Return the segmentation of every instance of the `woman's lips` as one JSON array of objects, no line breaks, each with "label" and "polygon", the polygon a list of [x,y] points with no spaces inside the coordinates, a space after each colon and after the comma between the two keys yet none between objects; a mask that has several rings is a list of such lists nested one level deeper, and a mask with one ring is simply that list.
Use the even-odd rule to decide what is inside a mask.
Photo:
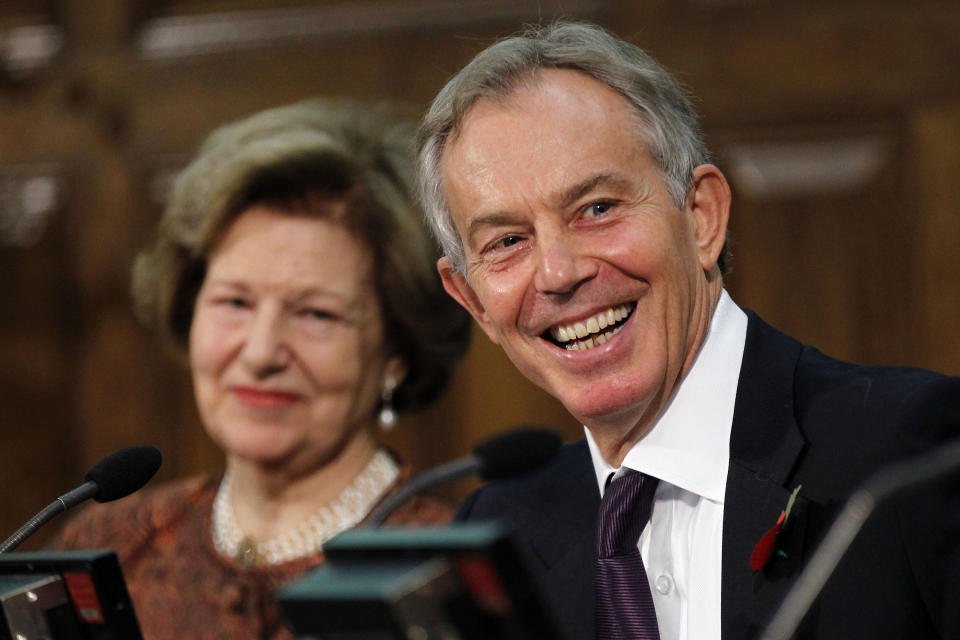
[{"label": "woman's lips", "polygon": [[298,394],[288,392],[272,390],[267,390],[244,387],[235,387],[231,389],[232,394],[242,403],[249,406],[257,408],[276,408],[290,405],[298,401],[300,397]]}]

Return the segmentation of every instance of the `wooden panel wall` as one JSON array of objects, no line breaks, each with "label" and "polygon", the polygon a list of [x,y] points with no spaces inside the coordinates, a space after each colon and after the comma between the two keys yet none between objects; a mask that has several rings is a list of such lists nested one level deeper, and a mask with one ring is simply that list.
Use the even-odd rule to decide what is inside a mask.
[{"label": "wooden panel wall", "polygon": [[[960,374],[960,342],[954,337],[960,309],[960,218],[957,203],[960,199],[960,7],[955,2],[907,1],[794,2],[711,0],[627,2],[577,0],[532,3],[382,0],[299,3],[316,26],[312,35],[258,41],[217,52],[150,60],[141,38],[167,18],[262,10],[280,16],[296,3],[259,0],[122,1],[61,0],[43,3],[16,2],[0,7],[0,34],[23,24],[54,25],[61,37],[59,52],[32,70],[9,69],[0,76],[0,193],[21,193],[23,171],[49,177],[59,186],[46,223],[33,242],[0,242],[0,389],[0,526],[8,531],[76,482],[91,463],[120,445],[155,442],[165,452],[163,479],[218,468],[222,461],[199,427],[186,374],[131,317],[127,293],[127,268],[157,219],[164,176],[185,160],[210,128],[259,109],[315,95],[340,95],[370,101],[401,99],[420,111],[448,76],[486,44],[527,24],[561,15],[593,19],[646,48],[692,88],[719,163],[734,178],[733,271],[728,284],[736,299],[788,331],[842,359],[909,364]],[[581,430],[554,401],[530,386],[480,332],[444,400],[422,415],[407,418],[388,441],[421,467],[464,453],[479,439],[510,424],[533,423],[557,426],[570,439]],[[826,190],[798,179],[794,189],[759,191],[734,172],[739,152],[773,145],[789,169],[807,145],[874,139],[882,141],[872,169],[849,184]],[[6,212],[0,214],[0,241],[5,229]]]}]

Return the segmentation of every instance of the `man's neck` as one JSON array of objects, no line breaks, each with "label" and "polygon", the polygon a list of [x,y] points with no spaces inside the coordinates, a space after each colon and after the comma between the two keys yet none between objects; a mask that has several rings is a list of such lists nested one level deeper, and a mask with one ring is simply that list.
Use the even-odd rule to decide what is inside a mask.
[{"label": "man's neck", "polygon": [[722,279],[718,276],[707,281],[699,303],[694,305],[689,324],[688,334],[681,363],[676,373],[670,374],[668,382],[662,385],[657,393],[638,408],[632,407],[620,414],[607,415],[601,419],[581,420],[590,431],[599,450],[605,460],[615,468],[619,467],[627,454],[653,427],[692,368],[709,333],[713,317],[723,291]]}]

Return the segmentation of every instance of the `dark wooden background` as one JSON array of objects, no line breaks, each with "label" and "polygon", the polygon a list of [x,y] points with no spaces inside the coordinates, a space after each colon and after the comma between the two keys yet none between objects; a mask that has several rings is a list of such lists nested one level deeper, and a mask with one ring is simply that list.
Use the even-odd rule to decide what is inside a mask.
[{"label": "dark wooden background", "polygon": [[[157,219],[170,177],[212,127],[260,109],[315,95],[346,96],[369,101],[400,100],[422,110],[447,77],[493,39],[559,16],[593,20],[649,50],[693,91],[717,159],[734,186],[732,295],[776,325],[835,356],[862,362],[923,366],[960,375],[960,282],[960,2],[923,0],[634,0],[389,0],[292,2],[267,0],[5,0],[0,7],[0,372],[0,523],[7,532],[80,480],[90,464],[121,445],[153,442],[165,453],[161,480],[220,468],[223,462],[198,425],[187,375],[132,318],[128,294],[128,266]],[[582,432],[555,402],[527,384],[479,331],[468,359],[442,403],[424,414],[406,419],[389,441],[417,465],[424,466],[467,452],[478,439],[515,423],[551,424],[573,439]]]}]

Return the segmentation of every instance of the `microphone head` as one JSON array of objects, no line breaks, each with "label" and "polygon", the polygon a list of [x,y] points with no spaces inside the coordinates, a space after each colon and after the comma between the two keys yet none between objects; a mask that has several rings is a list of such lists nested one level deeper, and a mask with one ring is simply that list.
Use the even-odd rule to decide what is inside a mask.
[{"label": "microphone head", "polygon": [[553,431],[539,427],[526,426],[514,429],[478,444],[472,451],[481,464],[479,473],[484,480],[496,480],[526,473],[544,465],[555,457],[562,448],[562,439]]},{"label": "microphone head", "polygon": [[107,502],[125,497],[143,487],[154,475],[161,465],[162,457],[158,449],[151,446],[132,446],[117,451],[107,456],[94,465],[83,478],[89,482],[94,482],[98,488],[98,492],[93,498],[98,502]]}]

